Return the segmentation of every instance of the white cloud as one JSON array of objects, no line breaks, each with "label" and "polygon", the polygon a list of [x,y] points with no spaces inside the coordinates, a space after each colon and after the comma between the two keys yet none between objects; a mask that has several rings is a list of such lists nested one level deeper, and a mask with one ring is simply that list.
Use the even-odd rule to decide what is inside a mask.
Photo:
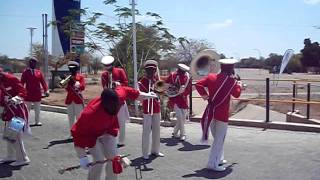
[{"label": "white cloud", "polygon": [[304,3],[311,5],[316,5],[316,4],[320,3],[320,0],[304,0]]},{"label": "white cloud", "polygon": [[206,25],[207,28],[213,30],[225,28],[230,27],[233,23],[232,19],[226,19],[224,22],[220,23],[211,23]]}]

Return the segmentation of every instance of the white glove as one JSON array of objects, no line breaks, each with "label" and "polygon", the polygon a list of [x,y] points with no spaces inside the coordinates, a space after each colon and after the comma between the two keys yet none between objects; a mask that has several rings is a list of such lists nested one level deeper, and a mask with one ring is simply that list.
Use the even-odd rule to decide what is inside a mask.
[{"label": "white glove", "polygon": [[16,105],[23,103],[22,102],[22,98],[18,96],[15,96],[11,98],[10,101],[14,103]]},{"label": "white glove", "polygon": [[139,99],[140,98],[144,99],[157,98],[157,94],[153,92],[149,92],[149,93],[142,92],[140,91]]},{"label": "white glove", "polygon": [[76,81],[74,85],[76,89],[77,88],[80,88],[80,82],[78,81]]},{"label": "white glove", "polygon": [[145,99],[153,98],[157,98],[158,97],[156,93],[152,92],[148,92],[150,93],[146,93]]},{"label": "white glove", "polygon": [[117,81],[114,82],[114,83],[116,87],[121,85],[121,83]]},{"label": "white glove", "polygon": [[85,169],[86,170],[90,169],[89,168],[89,164],[90,162],[88,157],[87,156],[83,156],[85,157],[80,158],[80,164],[81,168]]}]

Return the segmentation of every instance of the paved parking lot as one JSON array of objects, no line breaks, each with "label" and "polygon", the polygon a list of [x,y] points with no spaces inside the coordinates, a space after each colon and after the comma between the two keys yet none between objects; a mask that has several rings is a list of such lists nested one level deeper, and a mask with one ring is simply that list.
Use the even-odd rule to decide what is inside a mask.
[{"label": "paved parking lot", "polygon": [[[200,125],[197,123],[187,123],[186,127],[188,138],[186,142],[181,142],[171,138],[172,128],[161,128],[161,150],[166,156],[162,158],[152,158],[148,161],[141,159],[141,139],[142,129],[141,125],[129,123],[127,126],[127,145],[119,150],[124,154],[130,153],[133,164],[120,175],[119,179],[130,180],[136,179],[136,174],[139,179],[141,171],[142,179],[146,180],[209,179],[254,180],[275,180],[279,179],[284,180],[320,180],[320,153],[319,149],[320,145],[320,134],[314,133],[307,133],[273,130],[266,130],[254,128],[242,128],[230,126],[225,145],[225,156],[228,161],[226,172],[216,172],[205,169],[210,148],[209,145],[199,145],[200,133]],[[31,165],[18,168],[14,168],[8,165],[0,165],[0,179],[33,180],[33,179],[46,180],[63,180],[86,179],[86,170],[76,170],[68,172],[63,175],[58,174],[58,169],[67,166],[77,164],[78,160],[75,155],[72,142],[67,140],[68,135],[67,126],[67,116],[63,114],[47,112],[42,112],[43,127],[32,127],[33,134],[31,137],[27,137],[25,141],[27,151],[31,159]],[[0,156],[5,156],[5,143],[2,139],[0,142]]]}]

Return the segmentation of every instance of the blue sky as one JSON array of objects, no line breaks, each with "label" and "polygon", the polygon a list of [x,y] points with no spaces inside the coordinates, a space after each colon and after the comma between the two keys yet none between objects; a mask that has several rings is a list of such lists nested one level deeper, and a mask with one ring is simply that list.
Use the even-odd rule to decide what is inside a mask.
[{"label": "blue sky", "polygon": [[[303,42],[304,38],[311,38],[312,41],[320,41],[320,30],[312,26],[320,26],[320,0],[220,0],[199,0],[195,1],[187,0],[137,0],[137,7],[142,14],[148,11],[159,13],[172,34],[178,37],[183,36],[195,39],[205,39],[213,44],[219,53],[225,53],[228,57],[232,56],[237,58],[248,57],[258,57],[260,52],[262,56],[267,56],[271,53],[283,54],[285,50],[290,48],[298,52],[303,48]],[[29,32],[26,28],[31,26],[38,28],[32,41],[42,43],[42,27],[41,13],[47,13],[50,21],[52,12],[52,0],[0,0],[0,21],[1,25],[0,32],[0,54],[4,54],[12,57],[22,58],[28,56],[30,44],[30,36]],[[114,15],[111,9],[103,5],[101,0],[81,0],[82,8],[88,7],[92,10],[107,14],[105,20],[112,24]],[[49,32],[49,50],[51,50],[51,29]],[[147,23],[150,20],[143,17],[137,18]],[[121,0],[123,5],[129,4],[129,0]]]}]

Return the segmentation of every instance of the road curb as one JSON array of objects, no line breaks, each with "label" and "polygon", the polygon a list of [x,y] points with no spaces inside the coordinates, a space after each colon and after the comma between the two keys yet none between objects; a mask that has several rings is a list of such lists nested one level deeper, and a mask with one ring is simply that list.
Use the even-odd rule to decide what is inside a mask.
[{"label": "road curb", "polygon": [[67,108],[65,107],[56,106],[46,105],[41,104],[40,109],[44,111],[54,112],[58,113],[67,114]]},{"label": "road curb", "polygon": [[[266,122],[259,120],[240,119],[236,119],[233,118],[229,119],[229,125],[237,126],[252,127],[267,129],[274,129],[283,130],[296,131],[309,132],[313,132],[320,133],[320,125],[308,124],[297,123],[285,122]],[[190,119],[192,120],[190,121],[196,122],[200,122],[201,118],[199,117],[195,117]]]},{"label": "road curb", "polygon": [[[267,123],[260,120],[237,119],[232,118],[229,121],[229,125],[237,126],[252,127],[268,129],[288,130],[292,131],[313,132],[320,133],[320,125],[308,124],[297,123],[285,122],[269,122]],[[41,110],[46,111],[60,113],[67,114],[67,109],[68,108],[64,107],[45,105],[41,105]],[[176,123],[175,119],[174,121],[161,121],[161,126],[166,127],[173,127]],[[137,117],[130,117],[130,122],[135,123],[142,124],[143,120],[143,118]],[[190,119],[193,122],[200,122],[201,118],[202,117],[194,117]]]}]

